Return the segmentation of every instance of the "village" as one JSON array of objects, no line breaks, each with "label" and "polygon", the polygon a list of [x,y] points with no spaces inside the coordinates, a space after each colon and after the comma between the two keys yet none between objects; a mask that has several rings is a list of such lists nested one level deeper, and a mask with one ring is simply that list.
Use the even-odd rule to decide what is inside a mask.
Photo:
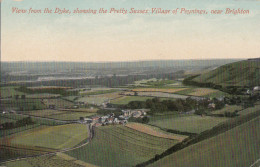
[{"label": "village", "polygon": [[114,113],[108,114],[104,116],[95,116],[88,118],[89,117],[83,118],[85,117],[80,117],[80,118],[79,122],[85,124],[90,124],[96,127],[101,126],[110,125],[114,125],[119,124],[124,125],[128,123],[128,119],[132,117],[135,118],[142,118],[146,116],[147,116],[147,111],[150,111],[147,109],[138,109],[132,110],[128,109],[130,110],[122,110],[122,115],[116,117]]}]

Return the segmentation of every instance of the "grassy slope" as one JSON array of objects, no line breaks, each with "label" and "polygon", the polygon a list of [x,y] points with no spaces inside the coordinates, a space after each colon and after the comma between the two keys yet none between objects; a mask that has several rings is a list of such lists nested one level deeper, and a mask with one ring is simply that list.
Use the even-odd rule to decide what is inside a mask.
[{"label": "grassy slope", "polygon": [[146,134],[118,125],[119,126],[109,126],[96,128],[95,133],[96,133],[94,139],[87,145],[79,149],[68,152],[69,155],[86,162],[100,166],[122,166],[126,167],[128,166],[132,166],[149,159],[155,155],[163,152],[163,151],[177,143],[177,141],[173,140],[166,139],[160,138]]},{"label": "grassy slope", "polygon": [[186,148],[170,155],[149,166],[151,167],[164,166],[186,167],[187,166],[198,166],[202,167],[207,166],[216,167],[220,166],[224,167],[243,166],[249,166],[255,162],[260,156],[260,117],[257,118],[219,135]]},{"label": "grassy slope", "polygon": [[174,115],[170,116],[156,116],[151,118],[149,124],[157,126],[163,128],[181,131],[186,132],[195,133],[199,133],[206,130],[211,128],[222,122],[223,122],[229,119],[227,118],[222,118],[206,116],[202,117],[203,116],[193,115],[181,115],[183,116],[177,115]]},{"label": "grassy slope", "polygon": [[193,81],[199,82],[202,83],[213,83],[219,85],[247,86],[254,85],[259,85],[260,83],[260,61],[256,62],[257,61],[239,61],[241,62],[237,62],[225,65],[218,68],[205,74],[203,74],[193,79]]}]

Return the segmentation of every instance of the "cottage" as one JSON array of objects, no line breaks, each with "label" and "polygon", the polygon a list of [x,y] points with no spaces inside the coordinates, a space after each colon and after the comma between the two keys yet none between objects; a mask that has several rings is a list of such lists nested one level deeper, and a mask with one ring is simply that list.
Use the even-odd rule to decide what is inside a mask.
[{"label": "cottage", "polygon": [[93,123],[97,123],[99,121],[100,117],[98,116],[94,116],[96,117],[92,117],[92,121]]},{"label": "cottage", "polygon": [[93,122],[92,119],[88,118],[84,118],[84,121],[87,123],[92,123]]}]

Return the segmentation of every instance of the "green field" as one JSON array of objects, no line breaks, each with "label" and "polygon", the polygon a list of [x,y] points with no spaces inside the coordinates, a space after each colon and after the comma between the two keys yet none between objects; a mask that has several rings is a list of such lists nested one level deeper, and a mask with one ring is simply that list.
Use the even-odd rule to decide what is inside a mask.
[{"label": "green field", "polygon": [[71,125],[64,125],[48,127],[43,127],[43,128],[30,131],[25,131],[24,133],[20,133],[16,135],[10,139],[11,145],[22,145],[27,146],[40,147],[58,149],[70,148],[76,145],[82,141],[87,138],[87,129],[86,125],[83,125],[73,124]]},{"label": "green field", "polygon": [[243,111],[238,112],[239,115],[246,115],[250,113],[252,113],[256,111],[259,111],[260,109],[260,105],[259,104],[257,105],[253,106],[255,107],[251,107],[241,110]]},{"label": "green field", "polygon": [[[64,124],[65,123],[54,121],[56,120],[49,120],[40,118],[32,117],[31,116],[32,121],[36,124],[46,125],[50,125],[51,126]],[[23,115],[11,114],[0,114],[0,116],[6,118],[10,119],[17,120],[28,117],[27,115]]]},{"label": "green field", "polygon": [[11,98],[13,99],[5,99],[0,101],[0,107],[4,109],[11,109],[21,111],[27,111],[31,110],[44,109],[45,107],[45,105],[40,101],[42,100],[36,99],[17,99]]},{"label": "green field", "polygon": [[43,126],[39,124],[32,124],[34,125],[29,125],[25,126],[12,129],[5,130],[1,130],[0,133],[0,138],[5,137],[10,135],[19,133],[27,130],[36,128],[41,127]]},{"label": "green field", "polygon": [[[37,110],[33,111],[27,112],[25,113],[32,116],[37,116],[47,118],[51,118],[61,120],[77,120],[81,117],[86,117],[91,116],[96,114],[96,112],[77,112],[72,110],[71,111],[69,110]],[[80,110],[84,111],[83,109]],[[87,109],[85,110],[87,111]]]},{"label": "green field", "polygon": [[212,114],[225,114],[227,112],[233,113],[233,112],[242,110],[242,106],[232,105],[230,106],[226,106],[222,109],[213,111],[213,112],[210,113]]},{"label": "green field", "polygon": [[47,117],[50,118],[52,118],[62,120],[79,120],[80,117],[88,117],[96,114],[97,113],[92,113],[76,112],[66,112],[62,114],[52,115]]},{"label": "green field", "polygon": [[1,91],[0,96],[3,98],[13,97],[12,98],[16,96],[14,95],[27,95],[24,93],[20,92],[14,89],[18,87],[9,86],[11,87],[0,87],[0,93]]},{"label": "green field", "polygon": [[92,96],[88,97],[82,97],[76,100],[79,102],[84,102],[95,105],[100,105],[106,101],[110,100],[109,99],[109,98],[98,96]]},{"label": "green field", "polygon": [[183,132],[196,133],[200,133],[206,130],[210,129],[218,124],[228,120],[228,118],[218,117],[203,116],[193,115],[166,115],[164,116],[154,116],[150,118],[150,120],[149,124],[162,128],[174,130],[177,130]]},{"label": "green field", "polygon": [[116,104],[121,105],[127,104],[132,101],[146,101],[148,99],[152,99],[152,97],[148,97],[136,96],[126,96],[119,98],[111,101],[112,104]]},{"label": "green field", "polygon": [[149,159],[153,157],[157,154],[161,153],[178,142],[174,140],[165,139],[157,137],[142,133],[138,131],[122,126],[118,125],[119,126],[112,126],[100,127],[96,128],[95,132],[95,136],[93,140],[87,145],[83,147],[73,151],[67,152],[67,154],[78,159],[95,165],[102,166],[114,166],[112,167],[122,166],[126,167],[129,166],[133,166],[139,163]]},{"label": "green field", "polygon": [[48,107],[50,105],[55,105],[55,108],[70,108],[74,106],[74,103],[70,101],[58,98],[56,99],[45,99],[43,100],[44,104]]},{"label": "green field", "polygon": [[174,153],[150,165],[150,167],[156,167],[160,166],[169,167],[175,166],[173,167],[195,166],[206,167],[210,166],[213,167],[228,167],[239,166],[243,167],[248,166],[248,167],[258,160],[260,156],[260,149],[259,145],[260,137],[260,116],[254,119],[241,125],[222,134],[218,135],[214,137],[190,146],[184,149]]},{"label": "green field", "polygon": [[49,155],[36,157],[32,157],[21,160],[0,164],[9,167],[18,167],[16,166],[23,167],[58,167],[56,166],[63,167],[82,167],[86,166],[90,167],[94,167],[94,165],[87,164],[81,161],[81,162],[73,158],[63,154],[61,156],[59,155]]}]

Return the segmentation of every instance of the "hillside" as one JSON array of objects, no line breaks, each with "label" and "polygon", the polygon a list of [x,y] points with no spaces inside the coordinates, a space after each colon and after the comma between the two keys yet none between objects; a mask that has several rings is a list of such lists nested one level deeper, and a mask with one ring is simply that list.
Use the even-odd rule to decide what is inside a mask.
[{"label": "hillside", "polygon": [[184,83],[189,84],[191,84],[199,86],[208,86],[212,87],[213,86],[217,87],[236,86],[248,86],[250,87],[255,86],[260,84],[260,58],[256,59],[251,59],[237,62],[224,65],[211,71],[204,74],[198,75],[199,76],[189,78],[184,81]]},{"label": "hillside", "polygon": [[249,166],[255,163],[260,156],[260,150],[259,146],[260,140],[260,123],[260,116],[252,120],[237,127],[217,136],[188,147],[184,149],[170,155],[150,165],[151,167],[164,166],[173,166],[177,167],[196,166],[204,167],[209,166],[222,166],[222,167],[226,166],[230,167],[235,166]]}]

